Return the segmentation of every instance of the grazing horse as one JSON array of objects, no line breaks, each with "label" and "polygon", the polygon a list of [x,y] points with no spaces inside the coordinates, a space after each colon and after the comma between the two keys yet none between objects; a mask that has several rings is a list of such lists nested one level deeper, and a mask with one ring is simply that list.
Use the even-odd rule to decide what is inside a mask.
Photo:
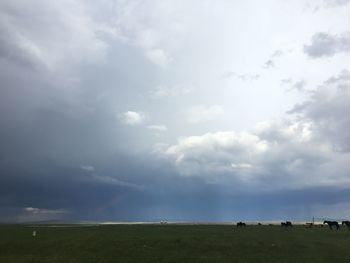
[{"label": "grazing horse", "polygon": [[237,227],[245,227],[246,225],[246,224],[242,222],[238,222],[237,225]]},{"label": "grazing horse", "polygon": [[287,227],[285,228],[292,227],[292,223],[289,221],[285,221],[287,222],[281,222],[281,227]]},{"label": "grazing horse", "polygon": [[339,231],[339,225],[337,221],[324,221],[323,224],[328,224],[329,228],[332,230],[333,230],[333,226],[335,226],[337,231],[338,229]]},{"label": "grazing horse", "polygon": [[342,225],[346,225],[349,231],[350,229],[350,221],[342,221]]}]

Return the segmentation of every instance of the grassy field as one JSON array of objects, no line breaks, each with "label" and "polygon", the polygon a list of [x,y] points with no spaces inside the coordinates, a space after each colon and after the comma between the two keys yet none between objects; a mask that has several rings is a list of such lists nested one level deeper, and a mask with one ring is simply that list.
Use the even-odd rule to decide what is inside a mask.
[{"label": "grassy field", "polygon": [[[65,263],[76,262],[168,262],[308,262],[350,262],[350,232],[344,228],[338,231],[331,231],[326,227],[317,227],[310,229],[300,226],[296,226],[291,229],[282,229],[278,226],[250,226],[240,229],[234,226],[222,225],[112,225],[114,226],[64,227],[0,226],[0,263],[35,262],[61,262]],[[33,238],[32,233],[35,228],[37,236]]]}]

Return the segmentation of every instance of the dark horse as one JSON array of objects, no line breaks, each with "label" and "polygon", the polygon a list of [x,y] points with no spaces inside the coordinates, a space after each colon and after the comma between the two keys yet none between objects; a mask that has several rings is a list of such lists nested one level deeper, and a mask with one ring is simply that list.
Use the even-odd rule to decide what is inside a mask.
[{"label": "dark horse", "polygon": [[246,225],[246,224],[242,222],[238,222],[237,225],[237,227],[245,227]]},{"label": "dark horse", "polygon": [[284,227],[289,228],[287,227],[292,227],[292,223],[289,221],[285,221],[287,222],[281,222],[281,226]]},{"label": "dark horse", "polygon": [[350,229],[350,221],[342,221],[342,225],[346,225],[349,231]]},{"label": "dark horse", "polygon": [[335,226],[337,231],[338,229],[339,231],[339,225],[337,221],[324,221],[323,224],[328,224],[329,228],[332,230],[333,230],[333,226]]}]

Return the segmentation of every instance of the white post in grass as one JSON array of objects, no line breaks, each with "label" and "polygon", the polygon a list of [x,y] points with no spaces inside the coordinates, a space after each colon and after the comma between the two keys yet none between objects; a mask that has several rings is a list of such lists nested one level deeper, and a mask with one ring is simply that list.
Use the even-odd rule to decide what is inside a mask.
[{"label": "white post in grass", "polygon": [[33,231],[33,237],[37,236],[36,235],[36,231]]}]

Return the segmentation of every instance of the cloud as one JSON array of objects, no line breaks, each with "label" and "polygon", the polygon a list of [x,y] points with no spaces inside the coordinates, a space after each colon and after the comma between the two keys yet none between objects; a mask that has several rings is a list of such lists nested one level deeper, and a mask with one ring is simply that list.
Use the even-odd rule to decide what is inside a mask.
[{"label": "cloud", "polygon": [[177,144],[169,147],[165,152],[166,155],[174,159],[176,165],[180,170],[182,174],[189,175],[197,175],[202,176],[210,174],[215,175],[219,173],[232,171],[232,168],[243,167],[235,164],[249,163],[253,156],[261,156],[267,151],[269,146],[267,142],[252,134],[245,133],[223,132],[219,132],[215,133],[208,133],[201,136],[193,136],[180,139]]},{"label": "cloud", "polygon": [[[63,219],[68,216],[70,212],[64,209],[49,209],[32,207],[16,208],[18,207],[14,208],[13,208],[11,212],[15,212],[15,215],[12,216],[12,220],[8,222],[12,222],[21,223],[27,222],[25,223],[32,222],[36,222],[55,221],[59,221]],[[0,221],[1,219],[1,213],[0,215]]]},{"label": "cloud", "polygon": [[140,125],[145,121],[146,117],[144,113],[142,112],[128,111],[119,115],[119,119],[124,123],[127,125],[133,126]]},{"label": "cloud", "polygon": [[243,81],[250,80],[250,81],[257,80],[261,77],[260,76],[259,74],[242,74],[237,77]]},{"label": "cloud", "polygon": [[[313,186],[318,186],[331,183],[337,185],[348,182],[344,171],[339,174],[339,181],[332,180],[333,173],[328,172],[339,165],[342,161],[350,157],[342,156],[332,150],[332,145],[321,137],[313,122],[292,120],[285,121],[272,121],[260,123],[253,131],[245,133],[227,132],[208,133],[203,135],[186,137],[179,139],[178,143],[168,147],[163,154],[173,161],[180,173],[187,176],[198,176],[210,182],[214,176],[215,180],[233,181],[237,184],[248,185],[272,190],[302,188]],[[307,173],[309,178],[304,178]]]},{"label": "cloud", "polygon": [[236,169],[248,169],[252,168],[252,165],[247,163],[237,163],[239,164],[232,163],[231,166]]},{"label": "cloud", "polygon": [[259,74],[238,74],[234,72],[230,71],[226,71],[222,76],[223,79],[227,79],[232,77],[236,77],[241,80],[244,81],[252,81],[257,80],[261,77],[260,76]]},{"label": "cloud", "polygon": [[281,79],[281,84],[284,85],[288,85],[292,83],[294,81],[290,78],[285,78],[287,79]]},{"label": "cloud", "polygon": [[107,184],[111,186],[116,186],[125,188],[129,188],[142,189],[142,186],[136,184],[121,180],[117,178],[112,176],[109,176],[92,174],[88,176],[96,183],[100,183]]},{"label": "cloud", "polygon": [[220,105],[213,105],[209,106],[203,105],[196,105],[198,106],[194,106],[189,110],[188,115],[188,122],[193,124],[206,122],[214,120],[218,118],[224,114],[224,110],[222,106]]},{"label": "cloud", "polygon": [[[117,32],[118,39],[127,45],[139,49],[148,60],[153,64],[159,67],[164,68],[170,65],[173,60],[171,53],[171,49],[164,39],[169,34],[177,35],[181,33],[176,27],[172,26],[175,23],[171,20],[174,18],[170,15],[166,19],[169,22],[162,24],[158,24],[165,19],[164,15],[166,13],[170,11],[167,9],[173,5],[166,3],[160,5],[153,1],[150,1],[146,3],[135,1],[119,1],[117,4],[112,1],[107,1],[111,7],[112,10],[106,10],[107,13],[111,13],[112,24]],[[152,12],[149,10],[159,10],[156,12]]]},{"label": "cloud", "polygon": [[226,79],[233,77],[237,75],[235,72],[231,71],[227,71],[223,73],[221,77],[221,78]]},{"label": "cloud", "polygon": [[293,80],[290,78],[288,79],[282,79],[281,82],[282,85],[287,85],[290,87],[286,90],[289,91],[296,90],[300,92],[306,92],[306,90],[305,88],[307,84],[308,83],[304,80],[303,79],[295,82],[293,84]]},{"label": "cloud", "polygon": [[[79,1],[73,2],[65,1],[54,3],[35,1],[28,3],[22,3],[16,1],[2,1],[0,5],[0,39],[1,43],[0,52],[0,56],[9,61],[25,64],[29,64],[51,70],[64,69],[67,63],[70,65],[82,62],[93,62],[104,58],[106,51],[107,45],[102,36],[106,34],[99,29],[103,28],[107,28],[107,25],[95,22],[84,12],[84,5]],[[41,35],[34,29],[40,27]],[[18,5],[20,5],[21,9],[17,9]]]},{"label": "cloud", "polygon": [[272,58],[277,57],[279,57],[283,55],[285,53],[281,50],[277,50],[273,52],[271,56]]},{"label": "cloud", "polygon": [[350,0],[324,0],[324,1],[326,5],[331,7],[338,6],[342,6],[347,4],[350,3]]},{"label": "cloud", "polygon": [[90,165],[81,165],[80,168],[85,171],[90,172],[95,172],[95,167]]},{"label": "cloud", "polygon": [[293,51],[293,49],[284,50],[278,49],[276,49],[269,57],[269,59],[264,63],[263,68],[267,69],[270,68],[274,68],[276,65],[275,61],[278,59],[279,59],[284,55],[288,53],[294,52]]},{"label": "cloud", "polygon": [[309,56],[313,58],[329,57],[333,56],[338,53],[343,52],[350,52],[350,33],[346,33],[341,35],[332,35],[324,32],[320,32],[313,35],[311,39],[311,43],[304,46],[304,52]]},{"label": "cloud", "polygon": [[23,209],[26,213],[27,212],[35,214],[59,214],[66,213],[66,211],[62,209],[58,209],[54,210],[50,209],[42,209],[31,207],[26,207]]},{"label": "cloud", "polygon": [[270,59],[266,61],[264,65],[264,68],[271,68],[275,67],[275,64],[273,60]]},{"label": "cloud", "polygon": [[175,84],[177,85],[172,85],[168,86],[164,85],[159,85],[154,88],[150,90],[149,95],[152,98],[157,99],[169,97],[174,97],[187,95],[195,90],[195,86],[188,84]]},{"label": "cloud", "polygon": [[[294,104],[293,96],[275,97],[275,81],[281,78],[280,71],[271,72],[261,80],[264,89],[256,89],[254,93],[240,81],[255,81],[259,76],[250,70],[261,63],[261,54],[272,54],[266,59],[281,64],[281,70],[290,76],[315,63],[298,57],[282,56],[280,50],[272,53],[269,45],[257,45],[267,39],[281,46],[284,54],[288,52],[282,42],[300,42],[294,34],[300,35],[305,21],[315,33],[314,24],[321,29],[347,19],[344,11],[325,18],[321,12],[316,16],[302,16],[302,23],[294,23],[288,34],[280,30],[282,25],[290,25],[290,18],[301,10],[300,3],[289,4],[291,11],[287,17],[275,5],[252,16],[263,26],[257,32],[256,23],[247,24],[250,35],[229,25],[246,21],[245,11],[251,12],[251,6],[243,1],[231,4],[209,1],[200,6],[194,1],[105,1],[101,4],[93,1],[26,1],[13,0],[0,2],[0,128],[0,221],[17,222],[40,220],[153,220],[163,219],[216,221],[241,217],[255,218],[308,216],[318,204],[323,205],[320,215],[336,202],[349,202],[349,150],[348,91],[349,73],[345,71],[335,75],[323,82],[314,93],[308,93],[302,98],[306,101],[293,109],[294,115],[283,116],[282,120],[262,122],[253,129],[249,128],[258,120],[266,118],[264,108],[271,108],[274,116],[282,114],[288,105]],[[340,63],[326,65],[313,65],[312,76],[304,76],[308,84],[313,83],[309,78],[323,76],[340,68]],[[225,88],[217,90],[217,77],[226,69],[233,69],[237,72],[227,72],[224,77],[234,77],[238,84],[232,90],[230,81],[218,83]],[[140,128],[125,129],[125,125],[145,125]],[[338,42],[347,35],[331,35]],[[220,16],[215,21],[210,18],[213,11]],[[247,105],[246,98],[254,99],[254,105]],[[152,113],[153,123],[149,123],[147,112]],[[274,23],[264,23],[266,17],[271,17]],[[189,120],[200,125],[189,125]],[[207,104],[195,106],[194,102]],[[292,80],[291,86],[299,81]]]},{"label": "cloud", "polygon": [[331,77],[323,82],[312,94],[311,99],[303,103],[297,105],[289,113],[300,114],[305,118],[312,120],[325,140],[328,140],[332,142],[334,148],[343,151],[350,151],[350,137],[348,132],[347,132],[350,127],[350,118],[346,113],[350,111],[350,73],[348,70],[344,70],[337,75]]},{"label": "cloud", "polygon": [[339,87],[337,88],[346,88],[349,86],[350,78],[350,71],[345,69],[338,74],[340,75],[333,76],[329,78],[329,79],[324,82],[325,85],[335,85]]},{"label": "cloud", "polygon": [[[144,13],[144,9],[147,5],[151,6],[155,3],[142,4],[135,1],[114,3],[110,1],[105,1],[104,5],[98,5],[78,0],[74,2],[68,1],[62,1],[58,3],[42,3],[37,0],[23,4],[16,0],[14,1],[3,1],[0,5],[1,9],[0,16],[0,40],[2,44],[0,48],[0,54],[8,60],[20,63],[29,63],[53,71],[58,69],[62,70],[68,63],[71,67],[79,63],[94,63],[105,60],[110,45],[115,45],[114,41],[139,49],[150,62],[160,67],[165,67],[172,62],[172,58],[162,41],[162,32],[155,26],[151,26],[152,20],[157,19],[157,15],[152,16]],[[100,19],[97,13],[106,13],[106,19]],[[41,34],[35,31],[36,27],[40,27]],[[21,4],[21,12],[17,7]],[[144,25],[144,20],[148,21]],[[114,8],[118,5],[117,10]]]},{"label": "cloud", "polygon": [[[28,171],[25,177],[21,168],[2,163],[0,173],[4,176],[0,176],[0,207],[0,222],[24,222],[48,220],[99,220],[114,217],[116,212],[122,218],[132,218],[132,212],[129,206],[138,207],[134,202],[139,198],[150,198],[142,186],[145,181],[144,177],[156,179],[159,175],[154,173],[154,168],[148,169],[154,164],[142,156],[143,160],[134,156],[124,156],[115,154],[111,160],[103,159],[105,164],[98,174],[85,172],[76,164],[76,160],[71,159],[73,167],[66,163],[54,161],[50,162],[40,162],[36,159],[25,166]],[[147,212],[141,210],[136,213],[140,217]],[[163,177],[170,171],[164,169]],[[5,174],[11,170],[11,177]],[[19,180],[24,184],[18,184]],[[13,191],[19,194],[13,195]]]},{"label": "cloud", "polygon": [[165,67],[171,63],[172,59],[164,50],[160,49],[152,49],[148,51],[147,51],[146,55],[150,61],[151,61],[155,64],[161,67]]},{"label": "cloud", "polygon": [[307,83],[306,82],[305,80],[301,80],[293,84],[292,88],[297,90],[297,91],[301,92],[305,91],[305,87]]},{"label": "cloud", "polygon": [[292,52],[292,50],[291,49],[286,51],[280,50],[282,49],[277,49],[270,55],[268,60],[264,63],[263,67],[267,69],[270,68],[274,68],[276,64],[275,65],[275,60],[283,56],[284,54]]},{"label": "cloud", "polygon": [[164,125],[149,125],[151,126],[147,126],[147,128],[153,131],[160,132],[164,132],[168,130],[166,126]]}]

